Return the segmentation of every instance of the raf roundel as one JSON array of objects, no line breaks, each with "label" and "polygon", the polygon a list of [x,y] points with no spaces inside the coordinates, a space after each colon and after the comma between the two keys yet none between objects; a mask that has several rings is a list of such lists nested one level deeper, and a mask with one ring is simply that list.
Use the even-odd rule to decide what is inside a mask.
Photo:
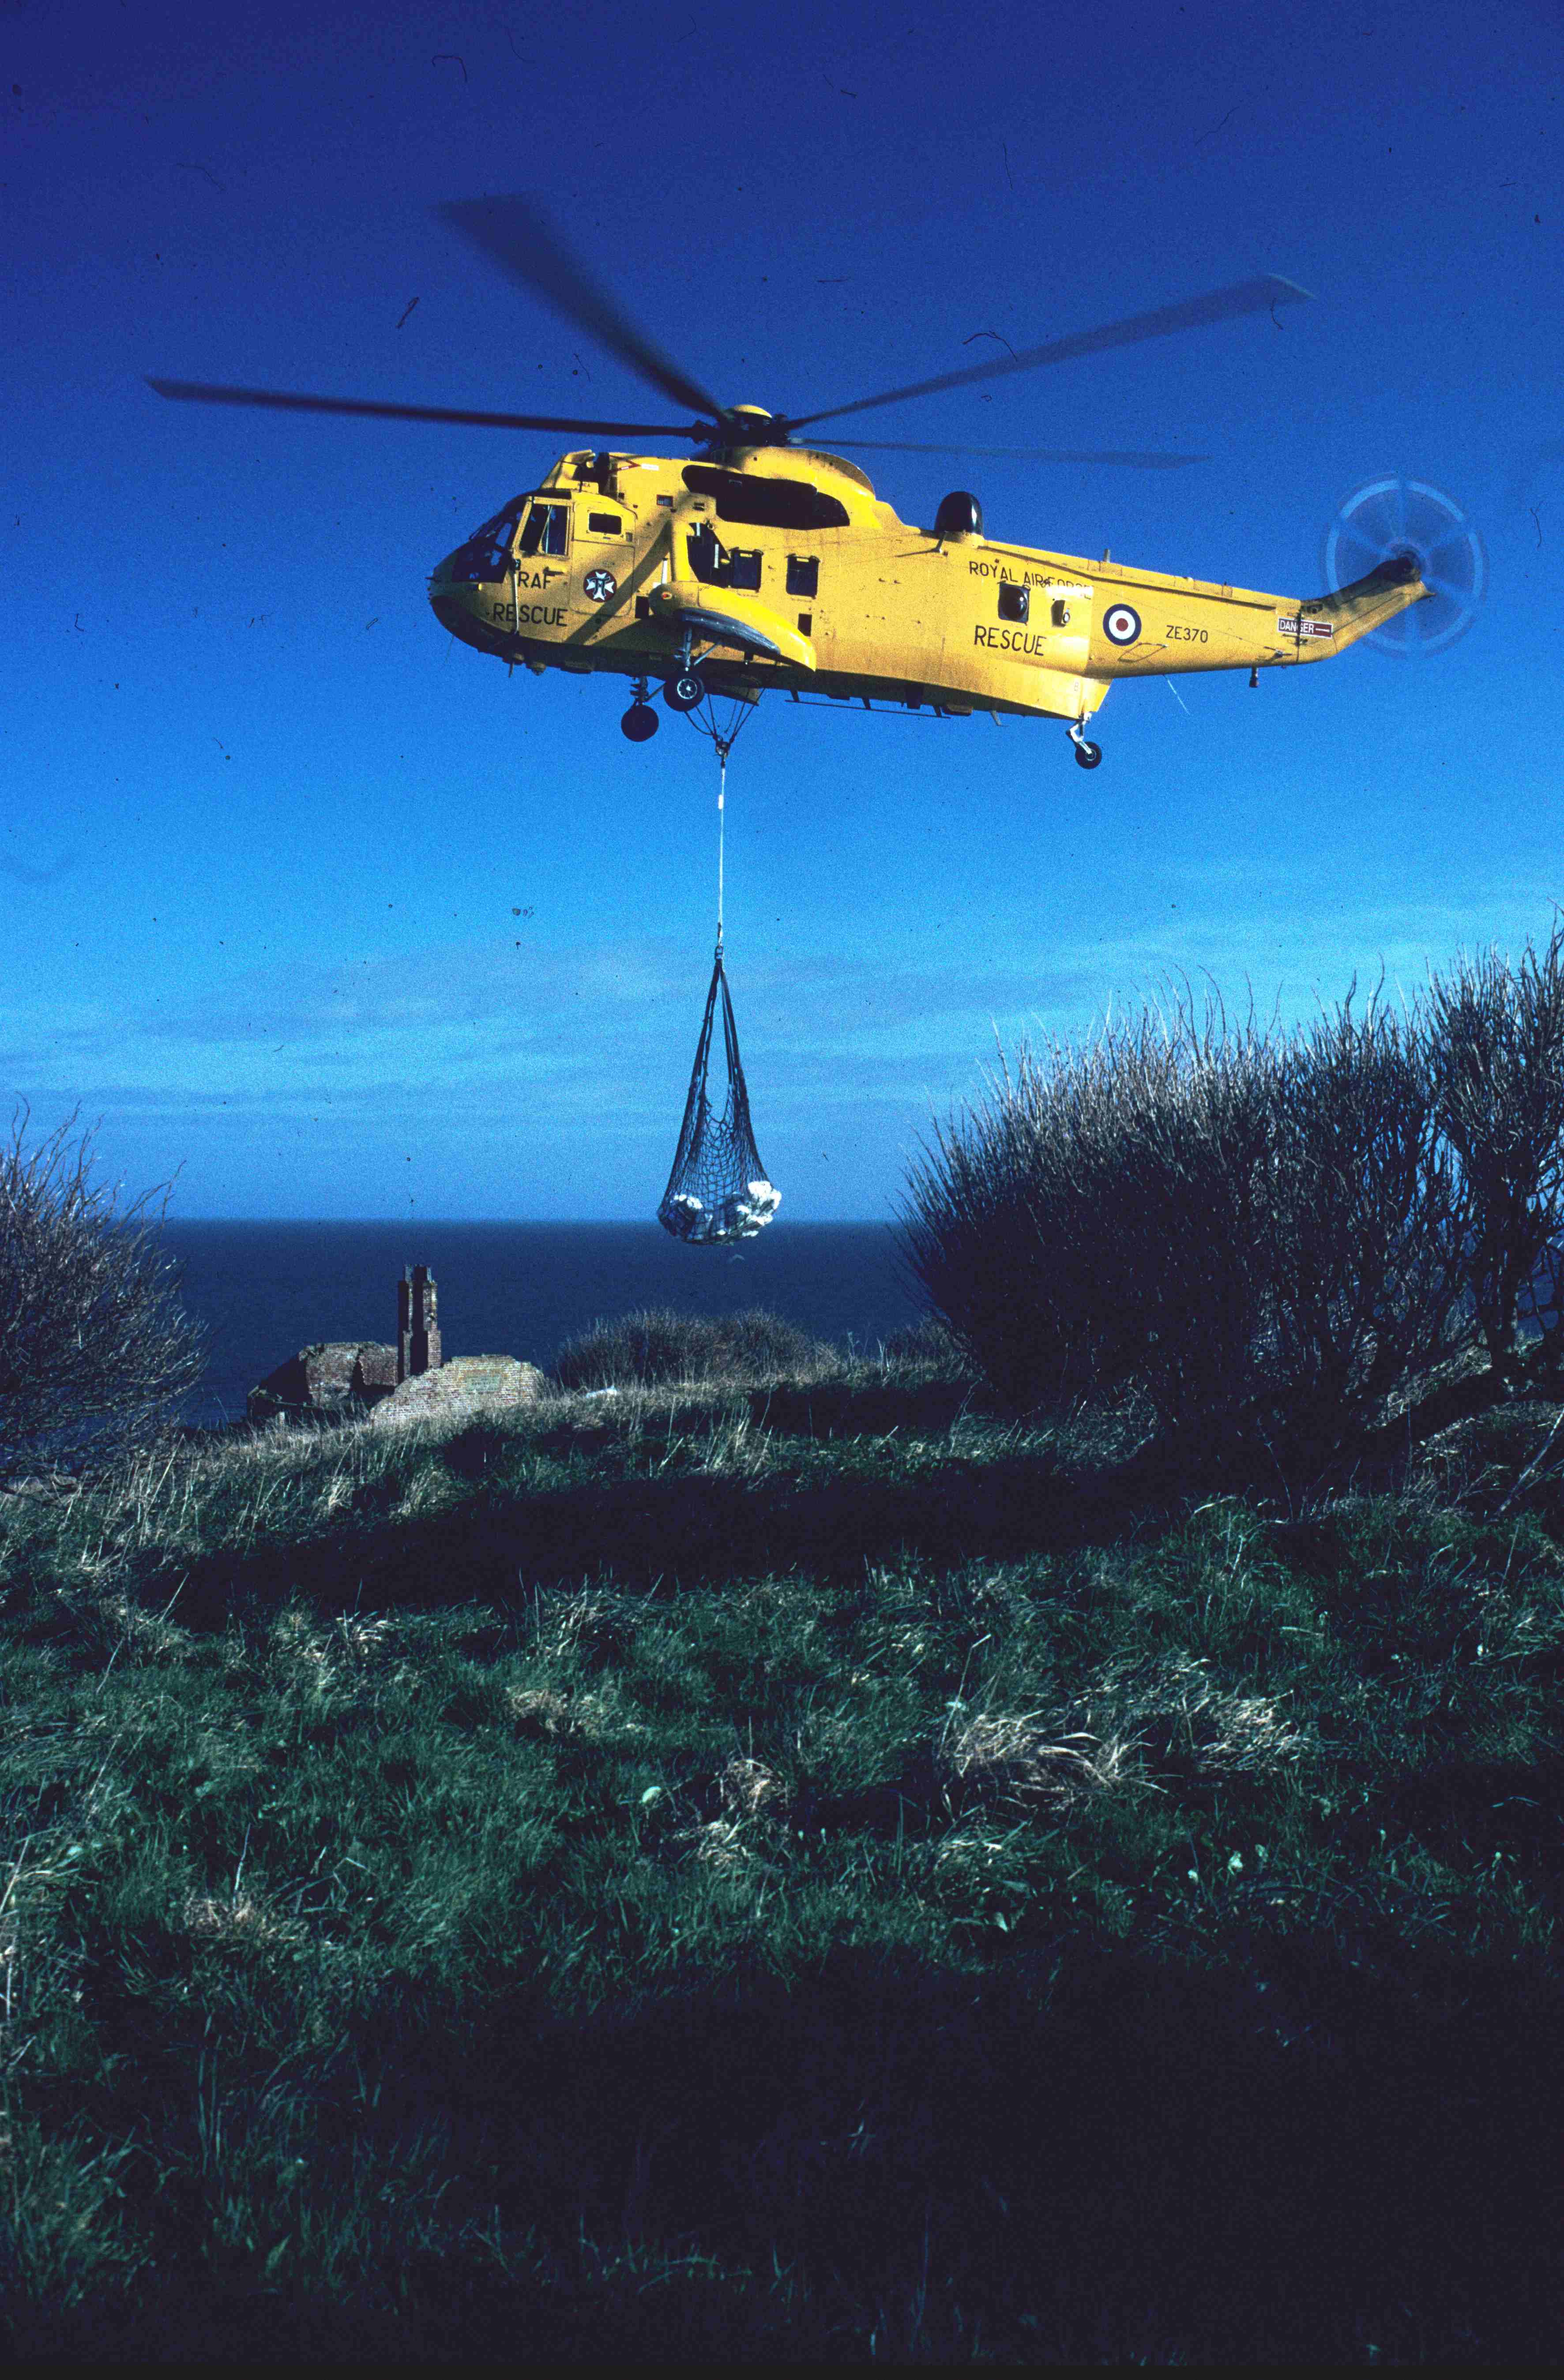
[{"label": "raf roundel", "polygon": [[1119,647],[1130,645],[1140,638],[1142,631],[1141,616],[1130,606],[1123,603],[1117,603],[1109,608],[1103,618],[1104,631],[1111,643]]},{"label": "raf roundel", "polygon": [[617,581],[611,570],[596,568],[587,574],[584,582],[584,590],[589,599],[597,602],[606,601],[617,592]]}]

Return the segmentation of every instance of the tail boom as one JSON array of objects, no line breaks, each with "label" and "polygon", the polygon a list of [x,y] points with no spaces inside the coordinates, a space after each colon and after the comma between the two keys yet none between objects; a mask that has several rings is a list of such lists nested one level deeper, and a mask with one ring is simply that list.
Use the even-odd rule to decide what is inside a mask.
[{"label": "tail boom", "polygon": [[1259,666],[1328,659],[1432,594],[1421,578],[1415,558],[1396,555],[1363,577],[1326,596],[1303,601],[1277,616],[1276,650],[1257,657]]},{"label": "tail boom", "polygon": [[1390,558],[1361,579],[1320,597],[1288,598],[1239,588],[1127,572],[1118,584],[1097,572],[1097,607],[1089,667],[1092,674],[1104,678],[1287,665],[1327,660],[1430,595],[1411,556]]}]

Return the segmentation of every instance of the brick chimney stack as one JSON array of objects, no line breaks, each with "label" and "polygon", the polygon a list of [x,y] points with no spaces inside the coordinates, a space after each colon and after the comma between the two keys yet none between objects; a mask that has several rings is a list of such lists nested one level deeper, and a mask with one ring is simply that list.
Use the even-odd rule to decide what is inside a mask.
[{"label": "brick chimney stack", "polygon": [[396,1375],[398,1382],[441,1367],[443,1357],[437,1314],[437,1287],[427,1266],[418,1265],[406,1268],[398,1287],[398,1341]]}]

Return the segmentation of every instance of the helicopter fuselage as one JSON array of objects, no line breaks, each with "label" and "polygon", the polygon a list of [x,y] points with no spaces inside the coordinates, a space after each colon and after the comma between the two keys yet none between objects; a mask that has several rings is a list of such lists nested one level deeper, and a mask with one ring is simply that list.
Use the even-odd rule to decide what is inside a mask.
[{"label": "helicopter fuselage", "polygon": [[1300,599],[1022,546],[983,536],[975,503],[959,528],[927,530],[903,523],[855,466],[818,450],[773,444],[713,450],[699,461],[588,450],[571,454],[435,568],[428,592],[438,619],[460,640],[512,665],[651,679],[694,659],[712,690],[753,698],[764,691],[964,715],[977,710],[1080,721],[1096,711],[1117,678],[1298,665],[1330,658],[1426,594],[1412,563],[1392,563],[1332,594]]}]

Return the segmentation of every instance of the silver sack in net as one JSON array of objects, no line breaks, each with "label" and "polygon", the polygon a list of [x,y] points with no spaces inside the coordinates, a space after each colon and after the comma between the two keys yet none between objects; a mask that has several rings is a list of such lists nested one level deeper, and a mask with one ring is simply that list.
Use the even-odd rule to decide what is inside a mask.
[{"label": "silver sack in net", "polygon": [[[659,1220],[672,1235],[689,1244],[721,1245],[754,1236],[774,1218],[782,1197],[768,1179],[754,1136],[733,1007],[718,944],[678,1146],[668,1183],[658,1211]],[[719,1111],[712,1104],[709,1083],[713,1030],[720,1002],[727,1085],[725,1101]]]}]

